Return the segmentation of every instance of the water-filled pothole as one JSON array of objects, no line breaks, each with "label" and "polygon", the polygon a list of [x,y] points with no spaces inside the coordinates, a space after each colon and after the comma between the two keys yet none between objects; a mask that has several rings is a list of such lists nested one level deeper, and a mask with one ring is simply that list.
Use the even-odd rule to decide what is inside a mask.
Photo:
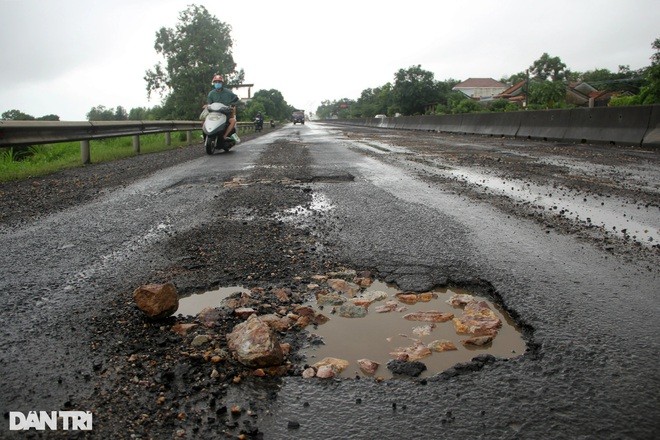
[{"label": "water-filled pothole", "polygon": [[[334,305],[328,303],[328,298],[322,295],[312,304],[330,319],[325,323],[309,330],[322,339],[323,344],[311,344],[303,350],[308,364],[313,365],[328,357],[348,361],[348,366],[338,375],[346,377],[360,376],[390,378],[394,376],[386,364],[393,359],[422,362],[427,368],[419,377],[430,376],[441,372],[458,363],[468,362],[477,355],[490,354],[499,358],[512,358],[523,354],[526,346],[521,333],[507,313],[494,303],[462,289],[438,289],[422,294],[403,293],[394,286],[376,281],[368,288],[352,297],[348,295],[335,296]],[[344,317],[353,304],[363,303],[356,298],[378,298],[366,306],[366,314],[362,317]],[[374,373],[366,372],[360,368],[361,360],[367,360],[380,364]],[[486,322],[486,326],[469,333],[469,326],[476,321]],[[449,303],[453,297],[469,305],[454,306]],[[462,319],[467,313],[473,313],[472,318]]]},{"label": "water-filled pothole", "polygon": [[185,316],[195,316],[208,307],[212,308],[221,307],[224,300],[233,294],[238,292],[243,293],[249,293],[249,290],[241,286],[232,286],[228,287],[222,287],[215,290],[209,291],[199,294],[194,294],[190,296],[179,299],[179,306],[176,313]]}]

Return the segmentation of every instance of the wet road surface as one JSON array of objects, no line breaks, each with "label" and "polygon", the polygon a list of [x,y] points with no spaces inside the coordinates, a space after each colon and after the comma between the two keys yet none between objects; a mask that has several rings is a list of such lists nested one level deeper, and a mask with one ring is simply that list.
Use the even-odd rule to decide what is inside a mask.
[{"label": "wet road surface", "polygon": [[[658,360],[660,320],[658,303],[659,273],[653,248],[643,243],[644,252],[612,253],[587,235],[551,227],[520,211],[457,190],[446,172],[466,175],[466,165],[435,157],[430,160],[414,150],[416,135],[409,133],[382,143],[382,132],[348,130],[330,125],[310,123],[303,126],[289,126],[241,146],[227,156],[200,157],[102,195],[94,201],[37,220],[19,228],[4,228],[0,234],[3,304],[0,335],[0,402],[3,413],[74,406],[93,391],[90,376],[103,361],[90,349],[89,320],[100,313],[113,315],[109,300],[114,292],[133,289],[143,273],[165,267],[173,257],[152,252],[157,246],[215,217],[210,201],[223,196],[224,187],[218,183],[235,181],[255,169],[276,169],[307,186],[327,207],[308,218],[300,219],[296,227],[310,229],[337,252],[347,267],[372,268],[402,289],[421,291],[449,283],[490,292],[525,328],[529,351],[519,357],[487,363],[474,371],[454,369],[423,381],[398,379],[377,383],[366,379],[327,381],[287,377],[274,383],[249,380],[228,388],[225,402],[254,408],[259,417],[244,416],[267,438],[507,438],[651,439],[659,435],[660,379]],[[286,158],[267,158],[262,155],[275,141],[295,142],[311,159],[303,167],[287,165]],[[645,243],[660,228],[657,204],[639,210]],[[659,172],[656,154],[645,165],[649,177],[640,184],[657,197]],[[588,199],[599,196],[584,189],[581,195]],[[639,205],[623,195],[627,207]],[[483,144],[507,141],[484,139]]]}]

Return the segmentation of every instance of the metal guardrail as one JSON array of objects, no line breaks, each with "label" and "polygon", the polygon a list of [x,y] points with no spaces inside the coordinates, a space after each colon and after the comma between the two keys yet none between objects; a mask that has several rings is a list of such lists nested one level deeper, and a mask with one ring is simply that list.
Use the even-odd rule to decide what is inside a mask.
[{"label": "metal guardrail", "polygon": [[201,129],[201,123],[196,121],[108,121],[78,122],[43,121],[0,121],[0,146],[6,147],[15,146],[90,140],[126,136],[131,136],[174,131],[188,131]]},{"label": "metal guardrail", "polygon": [[[46,144],[77,141],[81,141],[81,158],[83,163],[90,163],[89,141],[115,137],[133,136],[133,147],[136,154],[140,153],[140,145],[139,136],[147,134],[166,133],[166,144],[171,145],[171,132],[182,131],[187,132],[187,142],[192,144],[192,131],[201,130],[202,121],[85,121],[77,122],[55,121],[0,121],[0,147],[7,147]],[[237,122],[238,133],[253,131],[254,127],[253,122]]]}]

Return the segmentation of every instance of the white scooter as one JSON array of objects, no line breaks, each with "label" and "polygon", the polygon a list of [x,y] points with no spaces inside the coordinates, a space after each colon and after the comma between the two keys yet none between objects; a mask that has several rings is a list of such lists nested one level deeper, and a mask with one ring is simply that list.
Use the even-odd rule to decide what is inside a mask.
[{"label": "white scooter", "polygon": [[207,154],[212,155],[216,149],[221,149],[227,152],[239,141],[235,128],[229,134],[230,136],[224,140],[224,134],[228,123],[228,119],[232,112],[232,107],[219,103],[211,103],[206,108],[207,114],[202,127],[205,141],[205,149]]}]

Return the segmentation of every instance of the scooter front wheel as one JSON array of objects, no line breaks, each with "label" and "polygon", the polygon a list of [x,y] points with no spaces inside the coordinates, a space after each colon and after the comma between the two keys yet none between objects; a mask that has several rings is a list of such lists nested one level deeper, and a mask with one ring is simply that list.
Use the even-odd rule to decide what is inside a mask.
[{"label": "scooter front wheel", "polygon": [[214,144],[214,140],[209,136],[207,136],[205,142],[205,148],[206,152],[208,155],[212,155],[214,152],[215,147]]}]

